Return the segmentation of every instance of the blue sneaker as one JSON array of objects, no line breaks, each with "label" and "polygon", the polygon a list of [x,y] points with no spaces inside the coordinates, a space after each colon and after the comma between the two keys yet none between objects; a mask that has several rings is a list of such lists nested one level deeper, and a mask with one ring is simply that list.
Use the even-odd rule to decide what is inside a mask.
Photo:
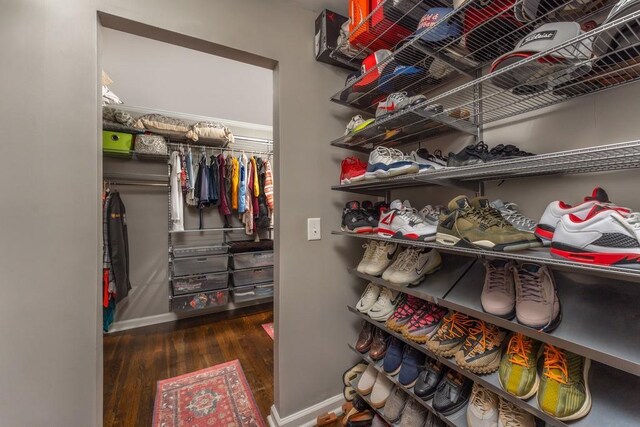
[{"label": "blue sneaker", "polygon": [[403,353],[404,345],[401,341],[394,337],[391,337],[391,340],[388,346],[384,359],[383,364],[383,368],[385,372],[391,375],[396,375],[400,371],[403,358]]},{"label": "blue sneaker", "polygon": [[386,178],[405,174],[416,173],[419,171],[419,165],[409,158],[400,151],[396,149],[379,146],[370,153],[365,179]]},{"label": "blue sneaker", "polygon": [[399,383],[407,387],[413,387],[417,380],[419,374],[423,369],[426,359],[426,355],[413,347],[407,346],[406,350],[404,354],[400,371],[398,378]]}]

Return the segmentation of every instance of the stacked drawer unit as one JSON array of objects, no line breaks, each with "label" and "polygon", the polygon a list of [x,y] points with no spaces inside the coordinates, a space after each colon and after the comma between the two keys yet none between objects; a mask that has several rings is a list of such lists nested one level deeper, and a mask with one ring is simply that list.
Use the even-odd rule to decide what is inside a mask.
[{"label": "stacked drawer unit", "polygon": [[233,301],[236,303],[262,299],[273,296],[273,267],[274,263],[273,252],[273,240],[266,240],[258,242],[230,242],[230,249],[232,288]]},{"label": "stacked drawer unit", "polygon": [[229,247],[223,243],[218,245],[173,247],[171,251],[171,287],[172,291],[171,308],[172,312],[184,312],[226,305],[229,299],[228,278],[228,251]]}]

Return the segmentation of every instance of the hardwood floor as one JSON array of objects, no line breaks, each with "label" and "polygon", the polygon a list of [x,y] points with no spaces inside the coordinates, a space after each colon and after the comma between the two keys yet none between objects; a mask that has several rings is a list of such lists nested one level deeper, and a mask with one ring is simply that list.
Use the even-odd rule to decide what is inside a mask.
[{"label": "hardwood floor", "polygon": [[230,312],[219,313],[115,333],[104,336],[104,426],[151,427],[157,381],[202,369],[235,359],[239,359],[262,415],[266,418],[273,402],[273,342],[260,325],[273,321],[272,305],[268,304]]}]

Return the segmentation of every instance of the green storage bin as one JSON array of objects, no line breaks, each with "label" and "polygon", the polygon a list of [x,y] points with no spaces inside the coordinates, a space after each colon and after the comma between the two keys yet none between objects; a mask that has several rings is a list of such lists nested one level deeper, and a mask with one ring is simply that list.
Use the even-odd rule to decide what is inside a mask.
[{"label": "green storage bin", "polygon": [[109,131],[103,131],[103,151],[108,153],[115,154],[120,154],[124,156],[129,156],[133,143],[133,134]]}]

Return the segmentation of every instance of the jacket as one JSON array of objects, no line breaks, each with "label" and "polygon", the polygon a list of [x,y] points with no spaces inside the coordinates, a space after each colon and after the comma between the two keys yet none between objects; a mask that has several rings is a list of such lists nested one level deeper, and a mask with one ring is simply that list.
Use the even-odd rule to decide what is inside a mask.
[{"label": "jacket", "polygon": [[131,286],[129,277],[129,251],[128,236],[126,216],[126,210],[118,192],[114,191],[109,198],[107,208],[107,225],[109,245],[109,255],[111,262],[114,278],[116,290],[116,302],[120,301],[127,296]]}]

